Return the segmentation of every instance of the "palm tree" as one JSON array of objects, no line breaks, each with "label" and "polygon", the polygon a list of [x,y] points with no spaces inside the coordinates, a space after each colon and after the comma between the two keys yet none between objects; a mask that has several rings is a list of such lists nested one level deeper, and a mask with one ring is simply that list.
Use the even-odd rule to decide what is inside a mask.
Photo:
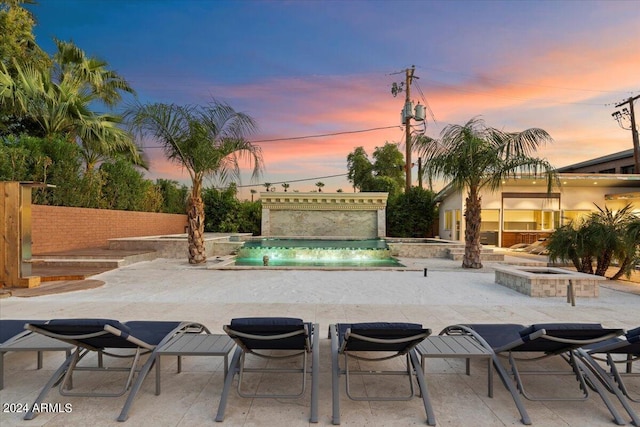
[{"label": "palm tree", "polygon": [[250,189],[251,197],[251,202],[254,202],[254,196],[257,192],[258,191],[254,189]]},{"label": "palm tree", "polygon": [[623,231],[623,241],[624,253],[619,256],[619,270],[610,278],[615,281],[623,275],[629,277],[637,264],[640,263],[640,218],[637,216],[630,220]]},{"label": "palm tree", "polygon": [[438,141],[427,138],[417,140],[417,147],[427,162],[430,176],[439,176],[449,181],[454,190],[467,191],[466,203],[464,213],[466,221],[465,238],[465,252],[462,268],[482,268],[480,257],[481,250],[480,237],[481,211],[481,200],[480,191],[484,189],[495,191],[499,189],[503,180],[523,174],[530,174],[536,176],[543,174],[546,180],[548,193],[557,182],[557,176],[555,170],[546,160],[532,157],[531,154],[542,144],[552,141],[548,133],[542,129],[534,128],[516,133],[505,132],[485,126],[484,121],[478,118],[473,118],[463,125],[450,125],[444,128]]},{"label": "palm tree", "polygon": [[322,192],[322,187],[323,187],[326,185],[322,182],[318,182],[314,185],[318,187],[318,192]]},{"label": "palm tree", "polygon": [[5,111],[12,111],[16,116],[28,118],[40,128],[45,139],[60,135],[74,143],[79,142],[87,171],[92,170],[98,162],[108,157],[123,156],[136,165],[144,165],[144,161],[130,134],[120,127],[121,117],[115,114],[95,112],[93,108],[97,101],[110,108],[122,100],[121,92],[135,93],[124,79],[106,68],[106,62],[86,57],[84,52],[71,43],[56,41],[58,47],[53,67],[49,69],[43,69],[30,64],[21,65],[14,61],[13,73],[4,64],[0,64],[0,104]]},{"label": "palm tree", "polygon": [[558,228],[547,238],[547,246],[549,260],[553,263],[558,261],[563,262],[570,261],[578,272],[593,274],[593,259],[597,256],[596,243],[596,234],[594,229],[589,221],[584,220],[578,223],[573,221]]},{"label": "palm tree", "polygon": [[239,161],[245,159],[253,164],[253,178],[257,178],[263,168],[261,149],[244,138],[256,129],[255,120],[248,115],[235,111],[230,105],[214,101],[205,106],[181,106],[173,104],[136,104],[124,114],[131,126],[140,135],[154,138],[163,146],[167,158],[184,167],[190,175],[192,185],[187,204],[189,259],[190,264],[199,264],[206,261],[206,254],[204,244],[204,204],[202,198],[202,189],[203,179],[208,176],[216,176],[225,182],[230,175],[235,178],[240,174]]},{"label": "palm tree", "polygon": [[607,207],[601,208],[596,204],[598,211],[591,214],[589,221],[592,225],[595,231],[595,249],[597,256],[596,275],[604,276],[614,258],[622,262],[622,268],[635,257],[635,253],[638,243],[630,226],[637,218],[633,211],[632,204],[628,204],[619,210],[612,210]]}]

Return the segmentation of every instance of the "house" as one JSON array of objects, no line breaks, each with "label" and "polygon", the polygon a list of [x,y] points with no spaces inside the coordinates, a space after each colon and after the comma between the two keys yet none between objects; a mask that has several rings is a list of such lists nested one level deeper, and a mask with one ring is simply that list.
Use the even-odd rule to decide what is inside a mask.
[{"label": "house", "polygon": [[[498,191],[492,192],[485,190],[481,193],[482,201],[481,243],[503,247],[509,247],[518,243],[531,243],[550,234],[561,225],[585,216],[597,210],[597,206],[617,210],[631,203],[640,214],[640,174],[626,173],[629,161],[633,169],[633,149],[558,169],[560,185],[547,194],[546,181],[526,176],[505,181]],[[466,191],[455,191],[451,186],[447,186],[436,195],[439,202],[439,236],[444,239],[463,241],[465,229],[464,210]],[[600,171],[614,169],[615,173],[603,173]]]}]

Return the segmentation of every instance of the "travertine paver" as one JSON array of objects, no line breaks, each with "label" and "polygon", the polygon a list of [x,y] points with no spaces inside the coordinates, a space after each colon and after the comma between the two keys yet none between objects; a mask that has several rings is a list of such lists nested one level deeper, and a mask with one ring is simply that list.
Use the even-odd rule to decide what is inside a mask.
[{"label": "travertine paver", "polygon": [[[106,285],[92,290],[29,298],[5,298],[0,300],[0,317],[6,318],[107,317],[122,320],[188,320],[204,323],[215,333],[222,333],[222,326],[235,316],[292,316],[319,323],[323,332],[333,322],[383,321],[405,321],[421,323],[437,334],[445,326],[456,323],[602,322],[605,326],[628,328],[640,326],[640,296],[602,286],[599,298],[578,298],[576,307],[571,307],[563,297],[531,298],[494,283],[494,274],[489,265],[481,271],[462,271],[458,261],[434,260],[405,260],[419,271],[218,271],[189,266],[186,261],[160,259],[136,264],[95,276]],[[128,426],[215,426],[214,417],[222,387],[223,366],[221,358],[192,357],[183,360],[183,372],[177,375],[174,358],[163,359],[162,394],[155,397],[153,377],[146,381],[131,410]],[[498,380],[495,384],[494,398],[487,397],[486,362],[471,361],[471,376],[464,375],[464,359],[433,359],[427,366],[427,380],[439,426],[494,426],[519,425],[518,413],[511,398]],[[22,421],[19,413],[0,412],[0,426],[50,426],[121,425],[115,421],[125,398],[70,398],[52,392],[46,400],[50,403],[72,403],[72,413],[42,413],[33,421]],[[224,426],[308,426],[309,396],[297,400],[243,399],[233,393],[229,399]],[[425,417],[420,398],[405,402],[352,402],[345,398],[342,384],[342,426],[391,426],[424,425]],[[585,402],[525,402],[535,426],[611,426],[611,417],[596,395]],[[1,403],[33,403],[40,388],[63,359],[55,354],[45,356],[44,369],[37,372],[32,357],[9,353],[5,356],[6,388],[0,392]],[[330,342],[323,333],[320,345],[320,425],[331,425]],[[256,386],[265,388],[286,385],[287,379],[259,377],[254,380]],[[569,376],[551,384],[533,380],[532,392],[562,385],[573,385]],[[379,384],[361,384],[366,388],[395,387],[388,379]],[[537,367],[562,367],[558,362],[543,361]],[[97,386],[106,380],[102,377],[88,379]],[[640,380],[633,384],[634,393],[640,392]],[[423,276],[422,267],[428,268],[428,277]],[[79,385],[84,378],[81,373],[76,380]]]}]

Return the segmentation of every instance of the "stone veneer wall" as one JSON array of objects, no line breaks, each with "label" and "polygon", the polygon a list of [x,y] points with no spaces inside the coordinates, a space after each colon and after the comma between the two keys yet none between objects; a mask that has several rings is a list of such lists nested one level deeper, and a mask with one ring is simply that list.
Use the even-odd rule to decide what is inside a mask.
[{"label": "stone veneer wall", "polygon": [[324,237],[367,238],[386,237],[386,211],[387,193],[301,193],[269,192],[260,194],[262,205],[262,236],[297,237]]},{"label": "stone veneer wall", "polygon": [[387,241],[392,256],[404,258],[447,258],[449,255],[449,250],[452,248],[460,247],[464,250],[464,245],[458,245],[450,243],[445,243],[441,244],[435,243],[420,243],[398,242],[393,242]]},{"label": "stone veneer wall", "polygon": [[[569,280],[573,281],[574,291],[576,297],[599,297],[599,283],[606,280],[604,277],[586,274],[548,267],[522,267],[498,266],[493,269],[495,269],[495,283],[505,286],[523,294],[533,297],[566,297]],[[545,271],[555,272],[555,274],[544,274]],[[538,273],[532,273],[527,271],[538,271]]]}]

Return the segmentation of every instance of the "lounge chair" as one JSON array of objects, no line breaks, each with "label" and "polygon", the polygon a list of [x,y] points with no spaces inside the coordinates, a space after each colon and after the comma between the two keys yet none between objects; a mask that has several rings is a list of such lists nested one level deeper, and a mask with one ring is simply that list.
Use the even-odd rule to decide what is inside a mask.
[{"label": "lounge chair", "polygon": [[[453,325],[444,329],[441,333],[450,335],[461,334],[471,335],[487,348],[493,351],[493,363],[504,385],[511,394],[520,413],[522,424],[531,424],[531,420],[521,400],[518,391],[528,400],[545,401],[574,401],[587,399],[589,386],[598,393],[613,416],[616,423],[624,426],[625,422],[609,399],[605,388],[598,379],[577,356],[576,350],[582,346],[605,341],[620,335],[625,331],[618,329],[607,329],[598,324],[574,323],[555,323],[553,324],[535,324],[528,327],[517,324],[477,324]],[[546,375],[555,376],[564,374],[576,376],[581,393],[561,396],[532,396],[526,389],[522,379],[522,375]],[[523,371],[518,368],[516,361],[536,361],[553,356],[559,356],[570,365],[571,371]],[[507,373],[497,356],[508,358],[511,374]]]},{"label": "lounge chair", "polygon": [[37,352],[37,369],[41,369],[43,365],[43,352],[48,351],[64,351],[68,358],[74,346],[53,339],[34,334],[24,328],[26,323],[43,323],[46,321],[26,320],[2,319],[0,322],[0,390],[4,388],[4,355],[8,352]]},{"label": "lounge chair", "polygon": [[[132,403],[143,382],[156,360],[156,350],[175,336],[186,333],[200,333],[209,331],[202,325],[197,323],[162,321],[131,321],[123,323],[109,319],[55,319],[42,324],[26,324],[27,329],[42,335],[75,345],[76,349],[57,370],[42,390],[24,419],[32,419],[38,414],[32,410],[41,404],[51,389],[58,384],[60,394],[66,396],[109,397],[121,396],[129,392],[118,421],[126,421]],[[109,392],[102,391],[92,392],[72,391],[72,378],[75,371],[100,371],[104,372],[125,371],[129,374],[121,390]],[[103,355],[119,358],[132,358],[131,365],[127,367],[104,367],[102,359]],[[79,366],[79,362],[93,352],[98,352],[98,366]],[[136,368],[143,355],[149,355],[141,369]],[[160,394],[157,387],[156,394]]]},{"label": "lounge chair", "polygon": [[[319,334],[318,324],[307,323],[297,318],[254,317],[232,319],[231,323],[223,327],[225,331],[237,344],[225,381],[216,417],[216,421],[220,422],[224,420],[227,401],[235,375],[238,375],[237,393],[242,397],[255,398],[298,399],[305,393],[307,382],[307,374],[311,372],[311,401],[310,422],[314,423],[318,422],[318,414]],[[301,384],[297,392],[285,393],[260,393],[256,390],[252,391],[243,390],[243,382],[245,374],[260,373],[294,374],[299,375]],[[277,359],[300,358],[302,365],[298,368],[281,368],[277,367],[253,368],[245,367],[246,355],[251,355],[267,359],[271,362]],[[311,370],[309,371],[309,356],[311,356]]]},{"label": "lounge chair", "polygon": [[[430,335],[431,331],[423,328],[421,324],[407,323],[392,323],[379,322],[375,323],[341,323],[329,325],[329,333],[331,340],[332,362],[332,386],[333,406],[332,423],[336,425],[340,424],[340,402],[339,379],[340,375],[345,375],[346,393],[351,400],[372,401],[394,401],[409,400],[415,395],[413,379],[414,372],[417,379],[429,425],[435,425],[435,418],[431,405],[423,372],[415,350],[417,345]],[[393,395],[389,396],[369,396],[363,395],[357,396],[351,391],[350,380],[351,375],[399,375],[408,377],[409,385],[407,394],[402,396]],[[402,370],[389,371],[373,370],[357,370],[350,366],[350,359],[360,360],[370,362],[380,362],[400,356],[405,356],[406,368]],[[340,368],[339,355],[344,356],[344,366]]]},{"label": "lounge chair", "polygon": [[[631,392],[624,380],[633,377],[640,377],[640,372],[633,372],[633,364],[640,360],[640,327],[626,332],[625,339],[616,337],[604,342],[578,349],[578,354],[592,371],[599,377],[608,390],[618,397],[632,419],[633,425],[640,426],[640,418],[628,403],[627,399],[640,404],[640,395]],[[608,373],[598,361],[605,362],[609,369]],[[625,365],[626,369],[622,372],[618,369],[617,364]]]}]

